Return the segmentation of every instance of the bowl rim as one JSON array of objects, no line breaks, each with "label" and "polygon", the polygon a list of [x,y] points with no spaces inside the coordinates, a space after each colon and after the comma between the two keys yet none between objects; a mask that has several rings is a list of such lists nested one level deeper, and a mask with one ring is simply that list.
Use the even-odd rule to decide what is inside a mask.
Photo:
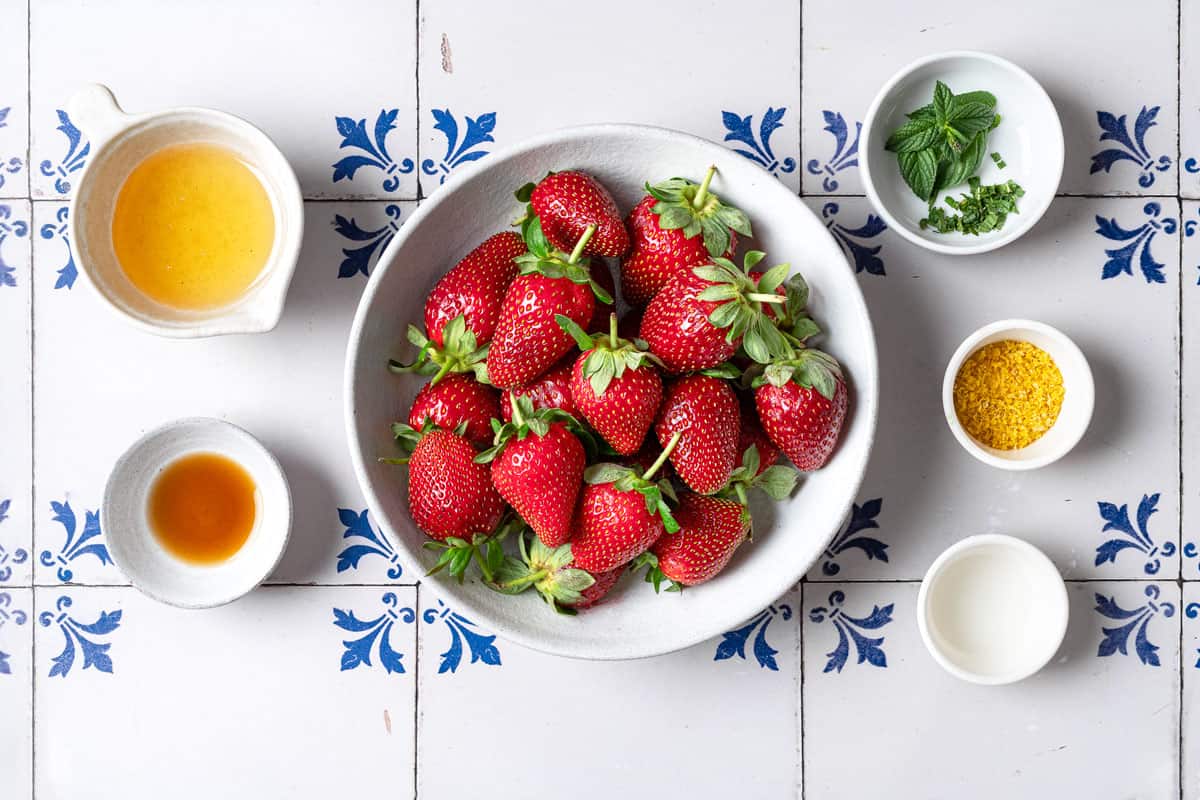
[{"label": "bowl rim", "polygon": [[[1027,70],[1004,58],[987,52],[972,50],[948,50],[924,56],[907,64],[889,78],[874,97],[863,120],[859,163],[865,194],[890,228],[907,240],[927,250],[948,255],[970,255],[990,252],[1014,241],[1033,228],[1046,212],[1057,195],[1065,164],[1065,141],[1060,117],[1057,108],[1044,88]],[[1028,208],[1023,208],[1011,230],[1006,234],[975,244],[951,245],[928,239],[917,234],[892,214],[877,194],[870,166],[870,138],[879,109],[898,84],[914,72],[928,65],[953,58],[967,58],[985,61],[1011,72],[1028,85],[1033,93],[1041,96],[1052,111],[1053,131],[1047,131],[1047,148],[1051,148],[1057,164],[1057,174],[1054,179],[1054,190]]]},{"label": "bowl rim", "polygon": [[117,567],[135,589],[155,601],[177,608],[195,610],[220,607],[242,598],[262,585],[281,563],[290,541],[294,518],[294,504],[290,486],[286,474],[276,456],[255,436],[236,424],[215,417],[193,416],[169,421],[146,432],[127,447],[113,464],[105,483],[100,511],[101,527],[109,543],[113,541],[109,517],[117,490],[115,480],[127,461],[139,455],[143,447],[157,437],[185,427],[205,427],[219,430],[221,436],[241,440],[264,457],[272,476],[278,478],[286,501],[281,522],[282,534],[274,536],[278,546],[272,549],[272,558],[263,560],[263,569],[255,571],[256,578],[250,585],[233,593],[198,602],[187,602],[171,596],[148,589],[124,561],[119,548],[109,548],[109,554]]},{"label": "bowl rim", "polygon": [[[1032,676],[1043,669],[1055,655],[1065,639],[1070,617],[1070,601],[1065,582],[1053,561],[1041,549],[1024,539],[1006,534],[973,534],[952,544],[937,556],[924,575],[919,588],[916,607],[919,632],[924,646],[936,663],[953,676],[967,682],[983,685],[1003,685],[1017,682]],[[993,545],[1014,548],[1030,555],[1040,564],[1049,568],[1049,573],[1059,578],[1055,583],[1059,591],[1055,592],[1056,607],[1050,611],[1062,610],[1055,622],[1055,645],[1047,654],[1024,669],[992,674],[974,672],[964,668],[949,658],[935,642],[929,628],[929,598],[930,588],[951,560],[966,552]]]},{"label": "bowl rim", "polygon": [[[572,126],[546,131],[494,151],[490,157],[456,169],[430,198],[424,200],[395,235],[371,273],[361,295],[349,334],[343,378],[343,414],[352,465],[365,501],[380,528],[408,568],[423,566],[409,559],[408,548],[393,535],[379,499],[371,485],[364,457],[358,446],[355,404],[355,369],[367,316],[385,272],[394,261],[394,254],[427,217],[451,197],[457,187],[497,164],[548,145],[600,136],[622,135],[694,146],[727,160],[732,153],[727,148],[699,136],[665,127],[635,123],[600,123]],[[682,650],[706,640],[741,623],[791,590],[812,566],[810,562],[796,574],[774,582],[759,581],[752,608],[730,603],[722,614],[711,616],[710,623],[690,634],[663,640],[666,644],[625,652],[571,649],[527,634],[520,626],[512,626],[483,606],[471,606],[472,618],[506,640],[542,653],[584,660],[613,661],[647,658]],[[855,411],[857,423],[866,426],[863,456],[838,518],[845,518],[861,487],[877,433],[879,386],[878,348],[868,306],[845,253],[826,230],[831,258],[833,253],[848,272],[854,287],[851,299],[865,323],[867,374],[854,376]],[[821,221],[799,196],[791,193],[796,213],[810,215],[817,223]],[[421,581],[440,598],[446,579],[440,575]],[[827,534],[823,547],[836,535],[840,523]]]},{"label": "bowl rim", "polygon": [[[942,400],[944,415],[951,432],[964,449],[978,460],[991,466],[1010,471],[1027,471],[1050,465],[1068,454],[1080,441],[1089,427],[1094,410],[1095,395],[1094,376],[1086,356],[1074,341],[1060,330],[1046,323],[1029,319],[1014,318],[1001,320],[982,326],[964,339],[949,360],[943,377]],[[1075,434],[1063,440],[1059,448],[1039,457],[1020,460],[1002,458],[988,451],[966,432],[958,418],[953,399],[954,382],[963,363],[978,347],[982,340],[997,333],[1021,331],[1030,329],[1056,341],[1062,348],[1078,358],[1084,369],[1083,373],[1086,377],[1081,422]],[[1023,341],[1022,337],[1012,337]]]}]

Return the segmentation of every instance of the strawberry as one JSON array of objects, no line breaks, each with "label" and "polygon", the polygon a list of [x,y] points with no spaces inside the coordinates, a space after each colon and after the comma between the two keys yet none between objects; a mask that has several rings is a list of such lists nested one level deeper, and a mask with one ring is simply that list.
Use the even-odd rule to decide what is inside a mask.
[{"label": "strawberry", "polygon": [[570,416],[557,409],[534,410],[529,398],[516,398],[513,402],[513,421],[497,428],[494,447],[479,455],[476,460],[483,463],[491,462],[491,476],[496,489],[547,546],[556,547],[565,543],[570,536],[572,517],[583,476],[586,458],[583,446],[563,420],[574,422]]},{"label": "strawberry", "polygon": [[520,202],[528,203],[526,219],[535,216],[540,219],[546,238],[552,246],[560,250],[569,251],[582,236],[586,227],[596,226],[595,237],[585,245],[584,254],[597,256],[620,257],[629,249],[629,238],[615,202],[608,190],[593,177],[578,171],[551,172],[537,184],[529,183],[517,190],[516,197]]},{"label": "strawberry", "polygon": [[678,527],[663,496],[674,497],[668,481],[652,482],[651,478],[676,445],[672,440],[658,461],[642,475],[630,468],[614,464],[596,464],[584,472],[586,484],[581,495],[576,521],[576,531],[570,546],[574,566],[593,574],[604,573],[622,566],[649,547],[664,531],[675,532]]},{"label": "strawberry", "polygon": [[572,550],[570,545],[549,548],[536,537],[529,543],[523,535],[518,539],[519,557],[511,556],[505,558],[490,586],[504,593],[517,594],[532,586],[557,611],[567,614],[595,605],[612,589],[624,572],[623,565],[603,573],[592,574],[572,564]]},{"label": "strawberry", "polygon": [[618,567],[607,572],[593,575],[594,583],[582,591],[580,599],[569,606],[577,610],[591,607],[599,603],[615,586],[626,570],[622,567]]},{"label": "strawberry", "polygon": [[[567,357],[530,384],[502,393],[500,400],[500,417],[505,422],[510,422],[512,418],[512,396],[529,398],[535,411],[544,408],[558,408],[573,416],[579,416],[571,395],[571,380],[573,359]],[[489,440],[491,435],[489,428]]]},{"label": "strawberry", "polygon": [[818,469],[826,463],[836,444],[848,408],[848,393],[840,366],[832,357],[814,349],[801,349],[791,357],[768,365],[762,375],[755,379],[755,402],[762,425],[770,440],[784,452],[797,468],[807,471]]},{"label": "strawberry", "polygon": [[664,579],[673,583],[672,588],[695,585],[711,579],[725,567],[738,547],[748,536],[752,524],[748,507],[735,500],[689,493],[682,493],[675,515],[680,527],[678,532],[660,537],[651,548],[634,566],[649,566],[646,580],[654,584],[656,592]]},{"label": "strawberry", "polygon": [[748,404],[740,404],[740,416],[741,424],[738,437],[737,452],[744,458],[747,451],[752,447],[756,447],[756,455],[759,463],[755,472],[756,476],[779,461],[780,451],[765,433],[758,419],[756,410],[752,402]]},{"label": "strawberry", "polygon": [[684,178],[675,178],[655,186],[646,185],[647,194],[632,210],[627,219],[632,245],[629,253],[621,260],[621,283],[624,300],[635,306],[647,304],[670,279],[689,268],[703,265],[712,257],[732,258],[737,246],[737,234],[752,235],[749,221],[745,214],[736,208],[724,205],[708,188],[717,169],[714,165],[708,171],[702,184],[698,185]]},{"label": "strawberry", "polygon": [[526,241],[531,252],[517,259],[521,272],[508,289],[501,308],[500,318],[485,362],[490,383],[509,390],[529,383],[542,374],[571,349],[572,339],[555,321],[555,315],[562,315],[581,325],[587,324],[593,313],[596,298],[611,304],[613,298],[591,280],[588,261],[580,255],[596,229],[588,227],[570,255],[552,250],[544,237],[537,216],[524,223]]},{"label": "strawberry", "polygon": [[450,539],[471,540],[474,534],[491,532],[499,521],[505,506],[492,481],[488,467],[475,462],[476,451],[467,439],[449,431],[435,429],[427,432],[420,438],[407,462],[409,466],[408,496],[410,513],[416,525],[433,539],[444,542]]},{"label": "strawberry", "polygon": [[587,421],[619,455],[630,455],[640,448],[653,421],[662,397],[662,382],[654,363],[658,360],[632,343],[618,337],[616,313],[610,316],[609,333],[589,335],[567,318],[560,316],[556,320],[574,339],[583,352],[576,360],[572,371],[571,392],[576,406]]},{"label": "strawberry", "polygon": [[428,423],[445,430],[455,430],[461,424],[466,424],[462,434],[474,444],[486,446],[492,439],[491,419],[500,415],[498,391],[479,383],[467,375],[449,375],[439,383],[429,383],[422,387],[415,398],[408,417],[407,430],[400,426],[394,426],[393,430],[399,436],[410,431],[421,431]]},{"label": "strawberry", "polygon": [[527,251],[521,236],[513,231],[493,235],[472,251],[438,281],[426,300],[424,314],[425,332],[410,324],[407,337],[420,351],[412,365],[391,361],[392,371],[436,374],[435,384],[448,372],[476,371],[478,375],[485,352],[480,349],[491,340],[498,322],[502,302],[508,288],[518,274],[518,266],[514,259]]},{"label": "strawberry", "polygon": [[[787,299],[776,294],[768,282],[769,292],[759,292],[747,273],[765,256],[759,250],[746,253],[744,270],[723,258],[713,258],[710,264],[685,271],[670,280],[648,305],[639,332],[652,352],[662,360],[668,372],[677,373],[712,368],[731,358],[741,345],[753,360],[762,363],[791,354],[787,340],[763,310],[764,304],[783,304]],[[787,265],[779,265],[760,280],[765,281],[787,272]]]},{"label": "strawberry", "polygon": [[[615,297],[615,284],[612,273],[607,263],[602,258],[591,258],[589,273],[592,281],[601,288],[611,297]],[[609,316],[615,311],[614,303],[606,303],[597,298],[595,302],[592,316],[585,328],[587,332],[599,332],[607,329]]]},{"label": "strawberry", "polygon": [[724,380],[701,374],[694,374],[676,380],[668,386],[654,426],[659,442],[664,445],[674,437],[678,438],[678,444],[670,457],[677,476],[692,489],[700,494],[710,494],[719,490],[727,484],[738,459],[737,443],[740,424],[740,418],[737,397]]}]

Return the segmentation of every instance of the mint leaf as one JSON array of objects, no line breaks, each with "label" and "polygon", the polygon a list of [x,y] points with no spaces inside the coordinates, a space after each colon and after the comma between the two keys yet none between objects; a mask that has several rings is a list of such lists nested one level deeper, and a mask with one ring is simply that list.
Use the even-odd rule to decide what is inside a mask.
[{"label": "mint leaf", "polygon": [[938,139],[940,133],[932,118],[917,120],[911,120],[900,127],[891,134],[885,144],[885,150],[896,152],[911,152],[924,149],[934,144]]},{"label": "mint leaf", "polygon": [[938,171],[938,161],[931,148],[918,151],[898,154],[899,163],[901,174],[907,184],[920,199],[928,201],[933,192]]},{"label": "mint leaf", "polygon": [[950,124],[968,139],[980,132],[991,128],[995,115],[987,107],[980,104],[972,104],[967,114],[952,119]]},{"label": "mint leaf", "polygon": [[933,107],[938,123],[943,124],[949,120],[952,109],[953,99],[953,94],[947,85],[939,80],[936,84],[934,92]]},{"label": "mint leaf", "polygon": [[982,131],[975,135],[970,144],[961,151],[944,176],[940,176],[936,189],[938,191],[959,185],[975,174],[981,164],[986,148],[986,133]]},{"label": "mint leaf", "polygon": [[963,103],[982,103],[994,109],[997,101],[994,95],[986,91],[974,91],[954,96],[956,100]]}]

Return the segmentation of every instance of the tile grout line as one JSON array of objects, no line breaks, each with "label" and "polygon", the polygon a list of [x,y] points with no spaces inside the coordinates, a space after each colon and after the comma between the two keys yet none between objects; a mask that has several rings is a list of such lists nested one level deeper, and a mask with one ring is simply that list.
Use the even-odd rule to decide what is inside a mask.
[{"label": "tile grout line", "polygon": [[414,586],[414,609],[415,613],[414,626],[414,646],[415,652],[413,664],[413,681],[414,685],[413,694],[413,799],[417,800],[419,791],[419,763],[420,713],[419,704],[420,688],[419,684],[420,676],[420,652],[421,608],[420,583]]},{"label": "tile grout line", "polygon": [[[37,499],[35,442],[36,434],[35,375],[35,316],[34,303],[36,288],[34,273],[35,256],[33,191],[31,170],[32,164],[32,56],[32,0],[26,0],[26,86],[27,90],[26,125],[26,198],[28,203],[30,235],[28,280],[29,284],[29,365],[30,431],[29,435],[30,457],[30,488],[29,493],[30,511],[30,541],[31,555],[36,552],[36,503]],[[31,674],[30,713],[30,799],[36,800],[36,735],[37,725],[36,704],[37,684],[36,639],[33,616],[30,621],[30,670]],[[36,615],[38,591],[36,587],[37,561],[31,562],[31,614]]]},{"label": "tile grout line", "polygon": [[416,181],[416,202],[420,202],[423,198],[423,191],[421,177],[421,106],[420,79],[421,53],[421,0],[415,0],[415,30],[414,34],[415,48],[415,66],[414,75],[416,111],[415,116],[415,155],[414,174]]},{"label": "tile grout line", "polygon": [[[1177,377],[1178,387],[1177,451],[1179,467],[1178,500],[1178,549],[1179,556],[1178,573],[1180,592],[1180,611],[1184,611],[1184,560],[1183,553],[1185,496],[1183,443],[1184,346],[1183,294],[1184,274],[1184,249],[1185,231],[1181,229],[1179,233],[1178,327],[1179,337],[1177,345],[1178,373]],[[1176,137],[1177,156],[1176,165],[1176,176],[1179,216],[1183,228],[1184,203],[1183,199],[1182,140],[1182,10],[1183,0],[1177,0],[1176,38],[1177,42],[1176,108],[1177,114]],[[1178,800],[1184,800],[1184,724],[1183,720],[1184,696],[1184,625],[1182,612],[1180,620],[1178,658],[1179,700],[1177,711],[1178,735],[1177,766]]]}]

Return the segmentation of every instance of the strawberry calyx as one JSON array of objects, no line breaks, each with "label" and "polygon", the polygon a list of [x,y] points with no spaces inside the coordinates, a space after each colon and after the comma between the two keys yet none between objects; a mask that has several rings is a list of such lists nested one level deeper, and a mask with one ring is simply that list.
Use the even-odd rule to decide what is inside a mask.
[{"label": "strawberry calyx", "polygon": [[664,366],[660,359],[648,351],[645,340],[627,340],[618,335],[617,315],[610,314],[610,324],[608,333],[587,334],[575,321],[563,315],[554,315],[559,326],[572,337],[585,356],[581,373],[589,382],[596,398],[602,398],[613,379],[622,377],[626,370],[635,370],[646,364],[653,364],[660,367]]},{"label": "strawberry calyx", "polygon": [[767,364],[761,375],[753,380],[752,384],[755,388],[768,384],[778,387],[783,387],[790,381],[804,388],[815,390],[831,402],[836,392],[838,382],[845,380],[841,367],[833,357],[821,351],[810,348],[802,348],[793,352],[792,356]]},{"label": "strawberry calyx", "polygon": [[[708,320],[714,327],[726,330],[726,341],[732,343],[740,338],[742,347],[751,359],[760,363],[766,363],[792,355],[792,348],[784,334],[764,311],[765,304],[780,307],[788,302],[787,297],[775,293],[772,283],[777,276],[787,277],[788,264],[782,264],[774,267],[762,276],[757,286],[749,273],[766,255],[761,251],[748,251],[745,256],[742,269],[726,258],[714,257],[709,264],[693,268],[695,275],[711,284],[698,293],[697,300],[720,303],[709,315]],[[770,291],[763,291],[761,287],[765,281]]]},{"label": "strawberry calyx", "polygon": [[391,372],[399,374],[413,373],[423,375],[434,375],[430,382],[435,385],[448,374],[472,372],[480,383],[489,383],[486,368],[486,361],[489,345],[478,346],[475,333],[467,328],[465,315],[460,315],[447,322],[442,333],[443,343],[440,347],[415,325],[409,324],[406,338],[419,349],[417,355],[411,363],[406,364],[393,359],[389,360],[388,367]]},{"label": "strawberry calyx", "polygon": [[555,249],[545,237],[540,220],[537,216],[533,215],[521,221],[522,233],[528,252],[514,259],[521,275],[540,274],[550,278],[565,278],[576,284],[589,286],[595,296],[600,302],[611,305],[614,301],[612,295],[592,278],[590,270],[590,257],[583,255],[583,250],[598,229],[594,223],[586,227],[570,254]]},{"label": "strawberry calyx", "polygon": [[652,480],[653,475],[663,466],[677,445],[681,436],[681,432],[676,432],[658,457],[645,471],[640,473],[635,468],[615,463],[597,463],[587,468],[584,473],[584,481],[590,485],[611,484],[620,492],[635,492],[644,496],[647,512],[661,517],[666,533],[673,533],[679,530],[679,524],[674,518],[665,498],[678,502],[674,488],[668,479]]},{"label": "strawberry calyx", "polygon": [[[425,435],[431,431],[441,429],[427,416],[421,427],[417,429],[405,423],[395,422],[391,427],[393,435],[402,451],[410,454]],[[469,422],[463,420],[451,431],[456,435],[465,437]],[[380,458],[380,462],[395,464],[408,464],[408,458]]]},{"label": "strawberry calyx", "polygon": [[732,230],[747,237],[752,236],[750,221],[746,214],[737,208],[723,203],[718,196],[710,191],[711,182],[717,170],[715,166],[710,166],[702,183],[698,184],[685,178],[675,177],[656,185],[646,184],[644,189],[657,201],[650,211],[658,216],[658,226],[665,230],[681,229],[685,237],[689,239],[701,234],[706,249],[712,257],[723,256],[729,249]]},{"label": "strawberry calyx", "polygon": [[666,592],[682,592],[684,585],[666,577],[662,570],[657,556],[652,552],[647,550],[632,561],[629,568],[632,573],[644,569],[645,571],[644,578],[645,582],[651,583],[657,595],[661,592],[663,583],[666,582]]},{"label": "strawberry calyx", "polygon": [[748,509],[748,489],[760,489],[773,500],[781,501],[789,497],[796,487],[800,474],[795,468],[784,465],[772,465],[759,474],[760,456],[757,446],[752,444],[744,451],[741,465],[735,468],[726,487],[714,496],[736,500]]},{"label": "strawberry calyx", "polygon": [[442,571],[462,582],[472,561],[477,562],[484,581],[493,582],[505,559],[502,542],[515,531],[523,532],[525,524],[516,514],[507,514],[498,524],[493,532],[474,533],[469,541],[460,537],[449,537],[444,541],[426,541],[423,546],[427,549],[441,551],[438,559],[425,575],[430,576]]},{"label": "strawberry calyx", "polygon": [[517,538],[519,556],[506,556],[497,569],[493,580],[489,581],[489,587],[505,594],[519,594],[531,587],[557,612],[573,616],[576,612],[572,606],[580,602],[583,592],[595,583],[595,579],[589,572],[572,566],[573,560],[571,544],[564,544],[555,548],[546,547],[537,536],[527,537],[523,531]]},{"label": "strawberry calyx", "polygon": [[581,441],[590,458],[596,451],[597,445],[590,433],[570,413],[558,408],[535,409],[530,398],[510,393],[512,412],[512,421],[505,423],[493,418],[491,423],[494,434],[493,446],[479,454],[474,460],[478,463],[489,463],[501,454],[510,441],[523,440],[531,434],[540,437],[546,436],[553,424],[564,423]]}]

